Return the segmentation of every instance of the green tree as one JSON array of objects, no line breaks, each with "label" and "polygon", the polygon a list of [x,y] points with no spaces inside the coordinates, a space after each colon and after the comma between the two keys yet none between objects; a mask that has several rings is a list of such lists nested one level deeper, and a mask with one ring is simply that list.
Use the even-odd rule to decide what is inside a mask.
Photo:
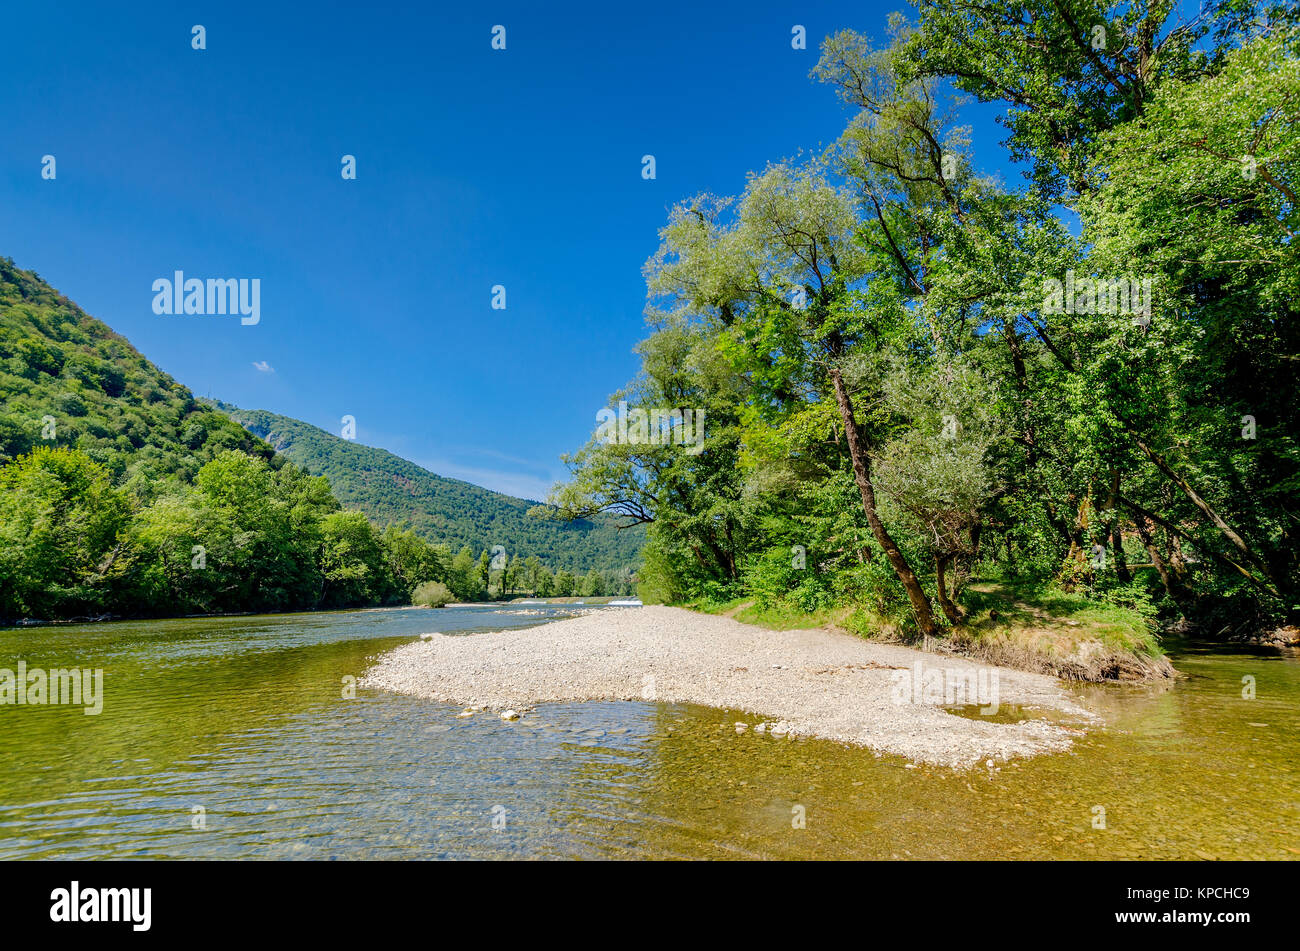
[{"label": "green tree", "polygon": [[63,448],[40,447],[0,469],[0,593],[0,616],[54,618],[100,611],[109,605],[109,584],[123,569],[128,550],[125,533],[131,514],[127,499],[112,486],[107,472],[80,451]]},{"label": "green tree", "polygon": [[606,584],[606,580],[602,574],[593,568],[589,570],[582,582],[580,593],[585,597],[596,597],[605,595],[607,589]]},{"label": "green tree", "polygon": [[327,515],[321,522],[323,584],[320,602],[323,607],[350,607],[378,603],[389,603],[409,597],[410,592],[400,588],[391,573],[381,538],[369,521],[359,512],[343,511]]}]

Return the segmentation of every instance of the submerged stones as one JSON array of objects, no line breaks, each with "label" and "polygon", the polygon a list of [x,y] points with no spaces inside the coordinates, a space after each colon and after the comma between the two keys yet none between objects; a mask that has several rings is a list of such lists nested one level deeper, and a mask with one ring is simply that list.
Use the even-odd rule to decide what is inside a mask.
[{"label": "submerged stones", "polygon": [[[791,734],[791,725],[786,721],[761,721],[754,725],[754,732],[758,734],[766,734],[774,737],[787,736]],[[735,724],[737,735],[746,732],[748,725],[744,723],[738,722]]]}]

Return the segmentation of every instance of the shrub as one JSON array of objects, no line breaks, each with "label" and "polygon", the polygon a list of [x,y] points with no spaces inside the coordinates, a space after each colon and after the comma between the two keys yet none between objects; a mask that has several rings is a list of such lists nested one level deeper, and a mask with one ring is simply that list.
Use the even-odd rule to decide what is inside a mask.
[{"label": "shrub", "polygon": [[437,581],[428,581],[417,586],[412,595],[411,599],[413,604],[428,607],[442,607],[454,600],[452,593],[445,584]]}]

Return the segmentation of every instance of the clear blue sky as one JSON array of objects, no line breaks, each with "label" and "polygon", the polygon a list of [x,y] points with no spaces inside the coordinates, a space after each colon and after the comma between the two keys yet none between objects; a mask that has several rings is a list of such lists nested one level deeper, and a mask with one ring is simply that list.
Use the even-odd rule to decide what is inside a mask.
[{"label": "clear blue sky", "polygon": [[[343,414],[356,416],[358,441],[382,446],[442,474],[537,499],[564,472],[557,456],[584,443],[607,396],[637,372],[632,346],[645,335],[642,267],[673,202],[701,191],[734,194],[751,168],[834,141],[849,115],[831,90],[808,79],[822,37],[846,26],[883,38],[886,15],[905,3],[701,3],[291,4],[263,3],[11,3],[4,13],[5,52],[0,61],[0,252],[45,278],[197,393],[293,416],[338,433]],[[261,278],[261,323],[247,328],[236,319],[156,316],[151,283],[179,269],[191,277]],[[975,146],[987,172],[998,162],[997,129]],[[39,164],[46,153],[57,157],[57,180],[42,181]],[[806,25],[809,49],[791,50],[791,26]],[[489,309],[493,284],[507,287],[507,310]],[[357,181],[340,178],[342,155],[357,156]],[[507,27],[507,50],[489,48],[493,24]],[[192,25],[206,26],[207,50],[191,50]],[[657,157],[657,180],[640,178],[644,153]]]}]

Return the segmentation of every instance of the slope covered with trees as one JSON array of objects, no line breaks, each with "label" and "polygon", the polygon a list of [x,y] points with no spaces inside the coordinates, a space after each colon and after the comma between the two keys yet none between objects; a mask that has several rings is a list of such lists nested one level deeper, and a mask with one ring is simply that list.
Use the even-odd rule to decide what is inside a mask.
[{"label": "slope covered with trees", "polygon": [[494,564],[488,552],[435,543],[396,526],[377,527],[361,512],[344,510],[324,477],[310,475],[223,413],[195,400],[191,392],[158,369],[123,339],[35,276],[0,258],[0,585],[0,620],[294,610],[408,603],[413,598],[428,604],[518,593],[619,593],[630,585],[628,572],[553,573],[536,557],[506,557]]},{"label": "slope covered with trees", "polygon": [[535,557],[550,567],[583,574],[593,568],[605,573],[627,573],[638,563],[645,531],[637,525],[621,531],[621,521],[607,515],[572,521],[558,521],[528,514],[534,503],[438,475],[385,450],[343,439],[308,423],[262,410],[246,410],[219,401],[213,405],[306,470],[325,477],[342,504],[361,511],[379,524],[405,526],[427,540],[445,543],[457,550],[467,545],[477,553],[500,545],[508,556]]},{"label": "slope covered with trees", "polygon": [[152,479],[171,476],[191,482],[201,466],[225,450],[237,450],[269,459],[274,452],[228,417],[196,401],[190,391],[152,364],[122,337],[51,288],[35,274],[16,268],[11,260],[0,258],[0,453],[0,465],[41,445],[74,446],[105,468],[119,481],[143,492]]},{"label": "slope covered with trees", "polygon": [[[705,452],[693,456],[674,445],[594,439],[568,459],[573,477],[550,500],[572,516],[618,510],[649,525],[642,596],[665,600],[750,598],[810,610],[849,605],[916,635],[943,636],[969,619],[972,575],[1031,582],[1198,624],[1207,635],[1245,634],[1300,619],[1300,269],[1296,196],[1300,183],[1300,47],[1293,8],[1227,0],[1182,23],[1169,3],[1108,4],[1081,0],[984,5],[958,0],[924,0],[914,21],[897,17],[883,42],[847,30],[826,39],[815,75],[845,101],[852,116],[838,143],[814,158],[774,163],[750,176],[737,198],[697,195],[673,208],[647,272],[651,334],[641,345],[643,372],[614,400],[706,410]],[[961,109],[972,97],[1001,107],[1006,148],[1027,174],[1011,189],[976,169]]]}]

